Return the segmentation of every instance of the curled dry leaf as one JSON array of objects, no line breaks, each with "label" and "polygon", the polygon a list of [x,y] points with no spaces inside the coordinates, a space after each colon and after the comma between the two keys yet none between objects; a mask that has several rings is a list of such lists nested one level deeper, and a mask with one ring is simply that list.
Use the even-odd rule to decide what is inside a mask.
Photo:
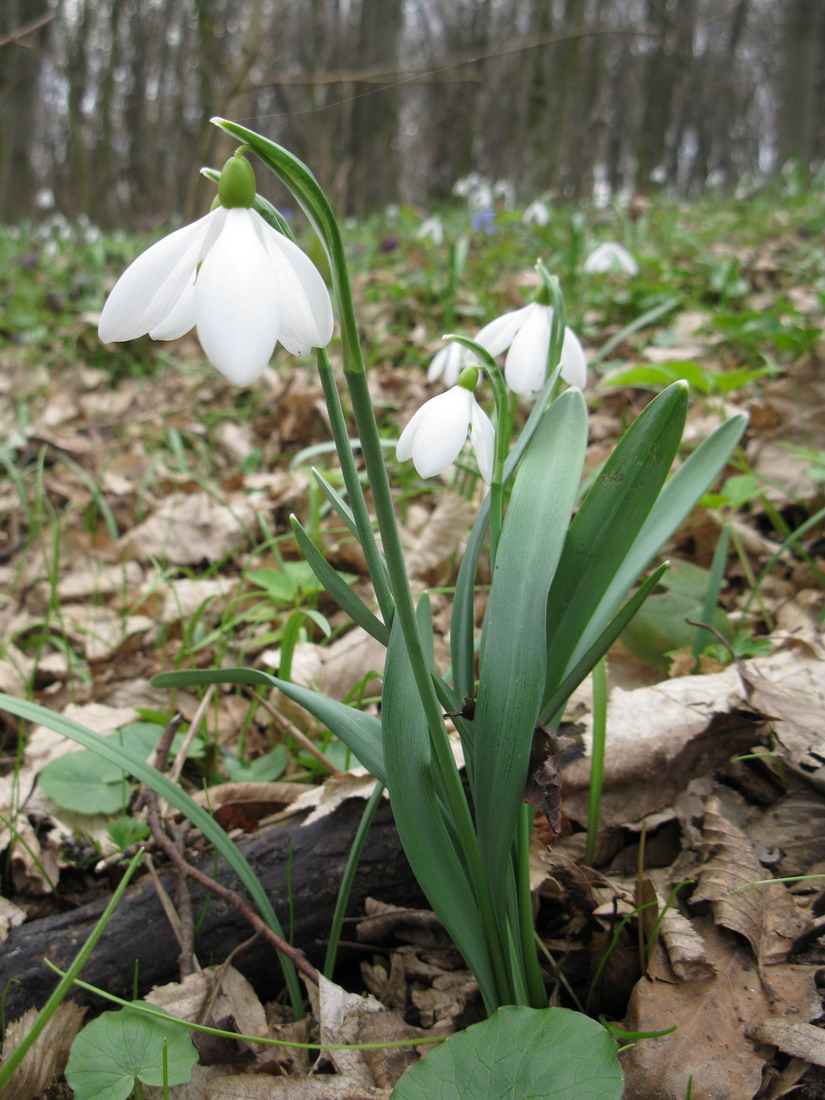
[{"label": "curled dry leaf", "polygon": [[[650,878],[644,880],[656,901],[656,907],[642,912],[646,939],[650,934],[658,919],[658,936],[665,948],[671,968],[676,976],[683,980],[697,980],[713,976],[713,965],[706,957],[704,942],[688,918],[683,915],[676,904],[667,905],[667,900],[658,884],[665,878],[662,873],[653,871]],[[649,900],[647,896],[638,900]]]},{"label": "curled dry leaf", "polygon": [[[316,1014],[320,1024],[321,1042],[332,1044],[350,1044],[388,1042],[394,1040],[423,1038],[427,1033],[405,1023],[399,1015],[389,1011],[372,996],[360,996],[347,992],[322,976],[317,991],[309,986],[310,1000],[317,1003]],[[347,1050],[328,1051],[328,1056],[341,1076],[351,1082],[367,1088],[393,1086],[408,1066],[419,1059],[414,1047],[375,1051]],[[350,1095],[340,1090],[335,1096]]]},{"label": "curled dry leaf", "polygon": [[750,885],[770,877],[770,873],[762,866],[747,835],[723,816],[719,800],[713,796],[705,803],[704,840],[712,855],[700,870],[692,901],[710,901],[717,922],[742,935],[748,940],[760,964],[770,964],[785,960],[793,940],[804,931],[808,923],[784,885],[779,883],[763,886]]},{"label": "curled dry leaf", "polygon": [[825,1066],[825,1030],[812,1024],[775,1017],[770,1017],[757,1026],[752,1033],[754,1038],[759,1042],[774,1045],[782,1052],[816,1065]]},{"label": "curled dry leaf", "polygon": [[675,1026],[676,1030],[660,1039],[641,1041],[621,1055],[626,1078],[626,1095],[634,1100],[683,1100],[689,1094],[693,1100],[743,1100],[755,1095],[761,1084],[764,1064],[773,1056],[773,1048],[755,1043],[749,1035],[765,1018],[783,1012],[808,1021],[816,1003],[814,983],[818,967],[781,964],[771,969],[771,985],[775,1000],[770,1000],[747,947],[707,920],[698,919],[693,923],[705,942],[705,956],[716,971],[711,977],[695,981],[677,981],[662,955],[655,954],[648,977],[636,983],[623,1026],[632,1031],[658,1031]]},{"label": "curled dry leaf", "polygon": [[790,766],[821,790],[825,790],[825,739],[822,732],[822,714],[825,707],[825,662],[804,657],[798,650],[793,650],[790,665],[773,675],[763,674],[755,662],[742,667],[742,679],[750,704],[769,719]]},{"label": "curled dry leaf", "polygon": [[[30,1100],[48,1087],[55,1076],[59,1076],[65,1068],[71,1046],[82,1025],[86,1009],[72,1001],[65,1001],[59,1005],[3,1091],[3,1100]],[[7,1060],[29,1033],[38,1015],[36,1009],[30,1009],[25,1015],[7,1026],[2,1051],[2,1061]]]}]

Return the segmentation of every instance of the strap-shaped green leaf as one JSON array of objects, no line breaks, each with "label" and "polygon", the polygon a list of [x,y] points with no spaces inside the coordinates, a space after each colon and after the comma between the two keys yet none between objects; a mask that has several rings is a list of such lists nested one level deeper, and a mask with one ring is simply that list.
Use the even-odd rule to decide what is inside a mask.
[{"label": "strap-shaped green leaf", "polygon": [[320,471],[313,468],[312,475],[316,482],[322,490],[328,501],[355,539],[360,541],[356,522],[351,509],[342,496]]},{"label": "strap-shaped green leaf", "polygon": [[[608,584],[603,589],[597,606],[581,629],[565,662],[548,669],[548,701],[558,685],[580,661],[609,621],[628,591],[651,560],[686,518],[722,470],[740,439],[747,423],[747,416],[737,415],[726,422],[698,447],[665,484],[631,546],[626,549],[622,557],[615,560],[608,574]],[[553,619],[548,617],[548,637],[552,640]],[[551,712],[548,706],[544,713],[548,718]]]},{"label": "strap-shaped green leaf", "polygon": [[381,782],[386,785],[386,777],[382,739],[381,722],[374,717],[336,700],[329,699],[318,693],[259,670],[236,668],[232,669],[191,670],[157,674],[152,680],[152,685],[159,688],[172,688],[220,683],[235,683],[275,687],[318,719],[350,749],[364,767]]},{"label": "strap-shaped green leaf", "polygon": [[503,524],[482,636],[479,687],[472,727],[474,795],[481,852],[490,883],[502,883],[516,828],[535,726],[539,713],[545,676],[545,612],[547,596],[561,554],[579,484],[587,438],[587,414],[584,400],[579,390],[567,390],[548,408],[517,471],[510,503]]},{"label": "strap-shaped green leaf", "polygon": [[390,633],[382,698],[382,715],[386,745],[387,785],[400,837],[412,869],[420,885],[477,979],[488,1007],[500,1003],[479,909],[466,863],[454,843],[444,806],[437,794],[441,784],[434,773],[427,720],[416,686],[402,632],[396,618]]},{"label": "strap-shaped green leaf", "polygon": [[307,562],[327,592],[350,617],[355,622],[382,644],[386,646],[388,639],[388,632],[387,628],[327,561],[314,544],[296,516],[291,516],[290,521],[293,532]]},{"label": "strap-shaped green leaf", "polygon": [[630,622],[666,571],[668,563],[662,563],[625,603],[569,673],[554,694],[545,704],[541,721],[552,721],[555,715],[559,712],[573,692],[592,670]]},{"label": "strap-shaped green leaf", "polygon": [[[584,652],[580,645],[617,573],[655,504],[677,452],[686,419],[688,392],[685,384],[676,383],[655,397],[628,429],[588,491],[571,525],[547,603],[547,700],[570,669],[574,651]],[[610,618],[606,614],[593,626],[586,648],[595,640]]]},{"label": "strap-shaped green leaf", "polygon": [[[474,613],[475,581],[479,558],[490,520],[490,497],[488,493],[481,505],[467,543],[457,578],[453,601],[450,632],[452,677],[458,699],[473,696],[475,659],[474,644]],[[560,372],[560,365],[552,373],[538,397],[512,451],[507,457],[504,468],[504,483],[508,483],[540,423],[549,399],[557,383]]]}]

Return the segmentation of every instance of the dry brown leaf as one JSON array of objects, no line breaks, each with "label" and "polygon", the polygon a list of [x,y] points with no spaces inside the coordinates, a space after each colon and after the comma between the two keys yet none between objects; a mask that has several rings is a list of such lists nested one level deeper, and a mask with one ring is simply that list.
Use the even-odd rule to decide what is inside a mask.
[{"label": "dry brown leaf", "polygon": [[743,679],[751,705],[773,722],[778,741],[785,750],[789,764],[820,789],[825,791],[825,736],[823,736],[822,715],[825,704],[825,662],[807,659],[795,649],[795,676],[777,677],[760,674],[760,668],[749,666],[743,670]]},{"label": "dry brown leaf", "polygon": [[375,1087],[366,1087],[340,1075],[293,1078],[280,1078],[258,1075],[252,1075],[219,1078],[207,1085],[203,1094],[204,1100],[388,1100],[391,1090]]},{"label": "dry brown leaf", "polygon": [[812,1024],[775,1017],[770,1017],[754,1028],[752,1035],[760,1042],[775,1046],[784,1053],[820,1066],[825,1066],[825,1030]]},{"label": "dry brown leaf", "polygon": [[[695,980],[712,977],[714,967],[706,957],[704,942],[688,918],[683,915],[675,903],[666,908],[666,898],[663,891],[665,876],[664,872],[653,871],[649,880],[654,888],[657,905],[653,919],[657,919],[660,912],[658,935],[666,951],[670,965],[675,975],[682,980]],[[649,934],[649,919],[646,910],[643,914],[646,938]]]},{"label": "dry brown leaf", "polygon": [[[364,996],[349,993],[321,976],[318,989],[309,988],[311,1002],[317,1002],[316,1015],[320,1024],[321,1042],[327,1044],[350,1044],[383,1042],[424,1037],[426,1033],[405,1023],[397,1013],[390,1012],[370,995]],[[407,1067],[419,1059],[413,1047],[374,1051],[350,1050],[330,1050],[327,1055],[339,1073],[348,1080],[366,1088],[377,1086],[381,1088],[393,1086]]]},{"label": "dry brown leaf", "polygon": [[244,493],[230,493],[221,503],[203,491],[183,495],[178,493],[172,494],[145,521],[134,528],[121,540],[122,551],[136,555],[138,560],[145,561],[155,558],[179,564],[191,564],[203,561],[217,561],[246,541],[248,531],[255,523],[255,509],[252,500]]},{"label": "dry brown leaf", "polygon": [[670,972],[651,965],[651,978],[642,978],[634,988],[624,1026],[631,1031],[658,1031],[675,1025],[677,1030],[669,1035],[639,1042],[621,1056],[626,1078],[626,1095],[634,1100],[684,1100],[692,1078],[692,1100],[745,1100],[755,1095],[761,1083],[763,1066],[772,1055],[771,1048],[757,1045],[748,1035],[767,1017],[783,1011],[807,1021],[815,1009],[814,977],[819,968],[783,965],[771,969],[771,985],[778,1000],[771,1002],[759,978],[757,967],[746,947],[708,921],[696,921],[696,927],[705,942],[706,956],[717,971],[713,977],[697,981],[676,982]]},{"label": "dry brown leaf", "polygon": [[453,567],[451,560],[466,536],[475,518],[476,510],[472,503],[454,493],[446,493],[441,495],[435,508],[428,516],[425,525],[406,555],[407,570],[411,581],[424,581],[432,586],[447,583]]},{"label": "dry brown leaf", "polygon": [[[82,1025],[86,1009],[72,1001],[64,1001],[57,1008],[3,1091],[3,1100],[29,1100],[38,1095],[51,1084],[53,1078],[63,1073],[71,1046]],[[2,1060],[6,1060],[29,1033],[38,1015],[36,1009],[31,1009],[22,1017],[7,1026],[2,1051]]]},{"label": "dry brown leaf", "polygon": [[144,615],[125,615],[108,607],[84,603],[80,604],[64,604],[61,610],[61,619],[66,636],[80,648],[88,661],[100,661],[118,652],[130,639],[153,630],[156,624],[154,620]]},{"label": "dry brown leaf", "polygon": [[143,998],[149,1003],[161,1008],[177,1018],[193,1022],[200,1022],[207,1010],[215,1019],[231,1015],[240,1031],[245,1034],[263,1036],[266,1031],[266,1016],[263,1006],[247,979],[231,965],[210,966],[199,973],[190,974],[180,982],[155,988]]},{"label": "dry brown leaf", "polygon": [[783,884],[779,883],[763,886],[749,886],[772,876],[761,864],[747,835],[723,816],[719,799],[709,798],[705,805],[704,828],[704,842],[713,854],[700,870],[691,901],[711,901],[716,922],[746,937],[759,964],[773,964],[786,958],[793,940],[803,932],[809,923]]},{"label": "dry brown leaf", "polygon": [[8,938],[8,934],[11,929],[20,925],[26,920],[27,915],[24,911],[7,899],[0,897],[0,942],[4,941]]},{"label": "dry brown leaf", "polygon": [[140,566],[134,560],[111,565],[102,562],[88,561],[81,567],[74,568],[60,579],[57,586],[58,594],[63,601],[81,600],[93,596],[97,597],[123,593],[141,584],[144,574]]}]

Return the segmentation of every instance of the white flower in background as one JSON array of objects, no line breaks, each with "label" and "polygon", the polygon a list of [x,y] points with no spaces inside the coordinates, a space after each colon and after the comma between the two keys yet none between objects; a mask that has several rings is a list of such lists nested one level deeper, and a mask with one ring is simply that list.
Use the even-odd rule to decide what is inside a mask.
[{"label": "white flower in background", "polygon": [[497,206],[499,206],[505,210],[511,210],[515,206],[516,198],[515,188],[509,180],[503,179],[498,179],[493,186],[493,196]]},{"label": "white flower in background", "polygon": [[[504,369],[505,379],[509,388],[521,396],[528,397],[539,391],[546,381],[553,315],[552,307],[534,301],[525,307],[506,313],[482,328],[474,339],[494,357],[507,351]],[[587,378],[587,361],[582,345],[573,330],[566,326],[561,351],[561,376],[569,385],[584,389]]]},{"label": "white flower in background", "polygon": [[459,384],[427,401],[418,409],[406,426],[398,441],[396,454],[399,461],[405,461],[411,458],[420,477],[431,477],[443,472],[455,461],[469,436],[476,453],[479,471],[487,484],[492,476],[494,449],[494,430],[490,419],[478,404],[471,390]]},{"label": "white flower in background", "polygon": [[436,246],[442,246],[444,239],[444,228],[441,220],[438,216],[434,215],[424,220],[421,224],[416,234],[416,238],[420,240],[430,238]]},{"label": "white flower in background", "polygon": [[233,156],[222,171],[219,195],[222,204],[201,219],[163,238],[135,260],[119,279],[106,302],[99,323],[99,337],[105,342],[130,340],[147,333],[152,339],[173,340],[196,327],[203,351],[216,368],[236,385],[248,385],[264,371],[279,341],[292,354],[305,355],[311,347],[324,347],[332,337],[333,317],[329,292],[313,262],[291,241],[275,230],[251,206],[255,191],[253,169],[243,157]]},{"label": "white flower in background", "polygon": [[469,194],[481,184],[483,180],[479,173],[474,171],[465,176],[455,181],[452,188],[452,194],[457,197],[467,198]]},{"label": "white flower in background", "polygon": [[534,200],[526,207],[522,216],[522,222],[526,225],[534,224],[541,227],[547,226],[550,221],[550,212],[546,203],[540,199]]},{"label": "white flower in background", "polygon": [[596,247],[588,256],[584,262],[583,270],[588,273],[620,272],[632,276],[638,275],[639,269],[638,262],[623,246],[615,242],[604,242]]},{"label": "white flower in background", "polygon": [[445,386],[454,386],[457,382],[460,374],[463,369],[478,362],[476,356],[466,347],[452,339],[442,347],[435,355],[430,363],[427,374],[427,381],[432,382],[442,379]]},{"label": "white flower in background", "polygon": [[480,180],[478,184],[470,190],[467,196],[467,202],[468,210],[472,213],[490,209],[494,206],[494,195],[492,186],[486,180]]}]

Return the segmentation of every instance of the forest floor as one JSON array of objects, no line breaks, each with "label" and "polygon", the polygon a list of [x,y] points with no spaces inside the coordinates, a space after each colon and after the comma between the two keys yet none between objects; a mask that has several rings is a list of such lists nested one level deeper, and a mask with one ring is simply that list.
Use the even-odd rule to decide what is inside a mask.
[{"label": "forest floor", "polygon": [[[447,245],[416,238],[421,214],[406,210],[352,229],[349,244],[374,401],[389,440],[439,384],[426,383],[426,367],[446,330],[473,334],[487,319],[530,300],[538,257],[561,278],[569,316],[590,357],[588,469],[598,470],[624,428],[663,385],[682,377],[691,385],[685,455],[732,412],[747,411],[750,425],[726,472],[663,551],[672,568],[609,656],[605,780],[596,850],[585,864],[592,692],[586,684],[572,698],[564,722],[582,746],[563,774],[564,837],[550,846],[537,825],[533,874],[537,930],[544,944],[549,1002],[588,1011],[632,1033],[674,1031],[630,1044],[622,1055],[629,1098],[825,1096],[825,1055],[818,990],[823,958],[825,851],[825,520],[825,192],[788,185],[747,199],[677,203],[662,198],[599,211],[556,209],[547,228],[526,227],[517,213],[499,212],[492,233],[473,229],[463,209],[444,210]],[[275,671],[363,708],[377,709],[383,650],[336,609],[300,557],[288,519],[297,513],[330,562],[369,600],[362,554],[312,481],[312,466],[340,484],[319,383],[311,366],[280,353],[255,387],[235,391],[205,362],[194,334],[170,345],[143,340],[103,349],[95,332],[103,291],[147,242],[53,219],[33,228],[0,231],[4,313],[0,362],[0,689],[150,752],[171,721],[189,746],[174,774],[237,837],[313,811],[334,821],[344,799],[367,799],[372,788],[342,744],[277,692],[265,697],[242,687],[162,692],[149,681],[164,670],[244,665]],[[30,928],[110,894],[123,860],[140,841],[164,865],[131,779],[81,749],[59,733],[0,712],[0,997],[17,979],[7,951]],[[328,986],[307,1023],[289,1024],[279,999],[261,1004],[256,976],[224,961],[246,932],[219,957],[198,959],[194,936],[184,1004],[176,956],[165,961],[169,984],[151,998],[181,1016],[223,982],[214,1018],[237,1032],[330,1042],[447,1035],[482,1018],[478,989],[435,919],[412,897],[384,897],[379,877],[336,976],[350,993]],[[315,1069],[306,1052],[235,1043],[202,1054],[191,1085],[172,1088],[171,1096],[388,1096],[416,1052],[326,1056]],[[431,592],[436,625],[446,637],[451,586],[481,493],[470,463],[425,483],[387,451],[414,584]],[[72,1096],[61,1074],[81,1016],[58,1015],[49,1050],[14,1096]],[[583,259],[595,242],[621,239],[641,264],[637,276],[582,274]],[[7,1038],[6,1055],[34,1019],[30,1014]]]}]

